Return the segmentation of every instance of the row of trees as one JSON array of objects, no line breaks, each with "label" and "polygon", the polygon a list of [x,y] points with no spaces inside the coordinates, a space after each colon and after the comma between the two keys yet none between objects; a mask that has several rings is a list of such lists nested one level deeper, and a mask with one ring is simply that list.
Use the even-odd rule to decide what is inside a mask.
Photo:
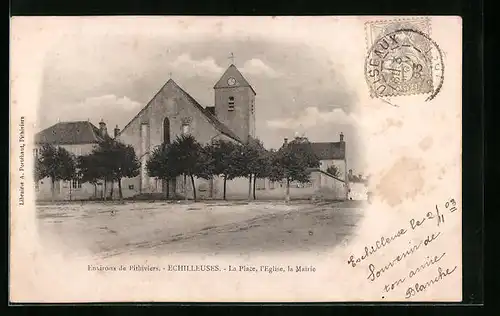
[{"label": "row of trees", "polygon": [[[240,144],[228,141],[218,140],[206,145],[199,144],[192,135],[181,135],[173,143],[157,146],[150,154],[146,166],[149,176],[165,181],[168,187],[171,180],[180,176],[184,177],[184,188],[188,178],[193,189],[193,199],[197,200],[194,178],[210,179],[215,176],[223,177],[223,198],[226,199],[227,181],[238,177],[247,178],[249,184],[248,197],[255,199],[256,179],[268,178],[272,181],[286,181],[286,199],[289,199],[290,182],[295,181],[304,183],[309,181],[309,168],[319,167],[319,161],[307,144],[296,147],[293,141],[278,150],[266,150],[260,140],[252,139],[246,144]],[[50,178],[53,200],[55,195],[55,182],[59,180],[71,181],[76,180],[93,184],[97,196],[97,184],[102,181],[104,185],[104,199],[106,199],[106,183],[113,183],[108,197],[112,198],[114,182],[118,184],[119,198],[123,198],[121,183],[123,177],[134,177],[139,174],[140,164],[132,146],[124,144],[109,138],[97,145],[90,154],[76,157],[62,147],[56,147],[47,144],[42,147],[36,160],[35,171],[35,177],[37,181],[46,177]],[[166,194],[168,199],[170,188],[167,187]]]},{"label": "row of trees", "polygon": [[[292,181],[309,182],[309,168],[319,167],[319,161],[309,146],[294,146],[293,142],[277,151],[265,149],[261,141],[251,138],[247,144],[240,144],[228,141],[218,140],[204,146],[197,142],[192,135],[181,135],[173,143],[157,146],[151,153],[146,166],[149,176],[163,180],[167,183],[179,176],[184,176],[184,187],[186,187],[186,178],[190,179],[193,190],[193,199],[196,200],[196,190],[194,182],[194,178],[210,179],[214,176],[219,176],[223,178],[223,198],[226,199],[227,181],[238,177],[248,178],[249,186],[248,197],[255,199],[256,179],[268,178],[272,181],[286,181],[286,199],[289,200],[289,188]],[[167,199],[170,190],[166,188]]]},{"label": "row of trees", "polygon": [[[121,200],[123,197],[121,183],[121,179],[125,177],[136,177],[139,173],[140,164],[136,156],[132,146],[121,143],[110,138],[105,139],[107,140],[101,142],[94,148],[90,154],[77,157],[64,148],[46,144],[42,146],[35,161],[34,175],[36,181],[46,178],[49,178],[51,182],[52,200],[54,200],[55,192],[55,182],[61,180],[87,182],[94,185],[94,195],[97,196],[97,184],[102,181],[104,184],[104,199],[106,199],[107,189],[105,185],[111,181],[110,198],[112,198],[114,182],[118,184],[119,194]],[[70,200],[71,198],[71,184],[70,186]]]}]

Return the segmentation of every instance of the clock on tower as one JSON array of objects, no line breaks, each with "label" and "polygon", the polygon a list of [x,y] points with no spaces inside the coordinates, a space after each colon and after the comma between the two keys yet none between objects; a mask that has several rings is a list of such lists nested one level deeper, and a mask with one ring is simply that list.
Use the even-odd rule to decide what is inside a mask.
[{"label": "clock on tower", "polygon": [[231,64],[214,86],[215,94],[215,114],[216,118],[237,136],[238,139],[244,143],[247,141],[249,136],[255,137],[255,113],[254,108],[255,96],[255,92],[251,86],[235,66]]},{"label": "clock on tower", "polygon": [[229,77],[227,81],[228,85],[231,86],[232,86],[236,85],[236,79],[233,77]]}]

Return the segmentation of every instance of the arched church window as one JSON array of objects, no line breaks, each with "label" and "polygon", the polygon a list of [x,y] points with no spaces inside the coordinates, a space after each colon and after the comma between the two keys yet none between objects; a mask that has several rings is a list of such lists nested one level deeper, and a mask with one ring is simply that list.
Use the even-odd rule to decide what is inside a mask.
[{"label": "arched church window", "polygon": [[170,123],[168,118],[167,116],[164,120],[163,125],[163,143],[165,144],[169,144],[170,142]]},{"label": "arched church window", "polygon": [[233,111],[234,109],[234,97],[232,96],[230,96],[228,100],[229,107],[229,111]]}]

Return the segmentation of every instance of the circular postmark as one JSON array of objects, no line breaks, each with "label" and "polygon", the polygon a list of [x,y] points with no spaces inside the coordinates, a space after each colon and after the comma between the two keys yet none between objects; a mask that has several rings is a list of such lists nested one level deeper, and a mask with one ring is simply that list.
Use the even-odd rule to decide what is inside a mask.
[{"label": "circular postmark", "polygon": [[438,45],[427,35],[419,30],[404,28],[387,33],[377,39],[369,50],[365,63],[365,75],[372,97],[380,98],[421,94],[429,94],[426,101],[432,100],[441,90],[444,80],[444,68],[443,55]]}]

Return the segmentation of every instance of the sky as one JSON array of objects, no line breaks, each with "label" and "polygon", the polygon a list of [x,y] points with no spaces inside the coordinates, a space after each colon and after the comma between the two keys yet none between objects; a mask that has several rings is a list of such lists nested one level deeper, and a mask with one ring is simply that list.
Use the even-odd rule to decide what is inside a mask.
[{"label": "sky", "polygon": [[[194,23],[187,26],[181,21],[164,32],[149,28],[142,28],[140,32],[91,27],[84,23],[67,29],[52,46],[45,57],[37,129],[41,130],[60,121],[89,120],[96,125],[102,118],[107,124],[109,132],[116,126],[123,128],[166,82],[170,77],[203,106],[214,106],[214,85],[231,63],[230,53],[235,54],[234,63],[256,92],[256,133],[267,148],[278,148],[286,137],[290,139],[297,135],[306,136],[313,142],[338,141],[340,132],[344,133],[347,144],[347,155],[348,167],[358,171],[363,167],[355,109],[358,102],[348,67],[342,62],[349,53],[340,37],[338,45],[321,46],[321,41],[314,42],[308,34],[298,34],[296,38],[290,33],[301,33],[286,31],[288,20],[281,23],[271,31],[263,25],[253,28],[251,33],[241,24],[220,21],[209,21],[219,32],[202,32],[203,25]],[[181,27],[185,32],[175,32],[175,27]],[[310,26],[309,32],[314,32],[314,26]]]}]

